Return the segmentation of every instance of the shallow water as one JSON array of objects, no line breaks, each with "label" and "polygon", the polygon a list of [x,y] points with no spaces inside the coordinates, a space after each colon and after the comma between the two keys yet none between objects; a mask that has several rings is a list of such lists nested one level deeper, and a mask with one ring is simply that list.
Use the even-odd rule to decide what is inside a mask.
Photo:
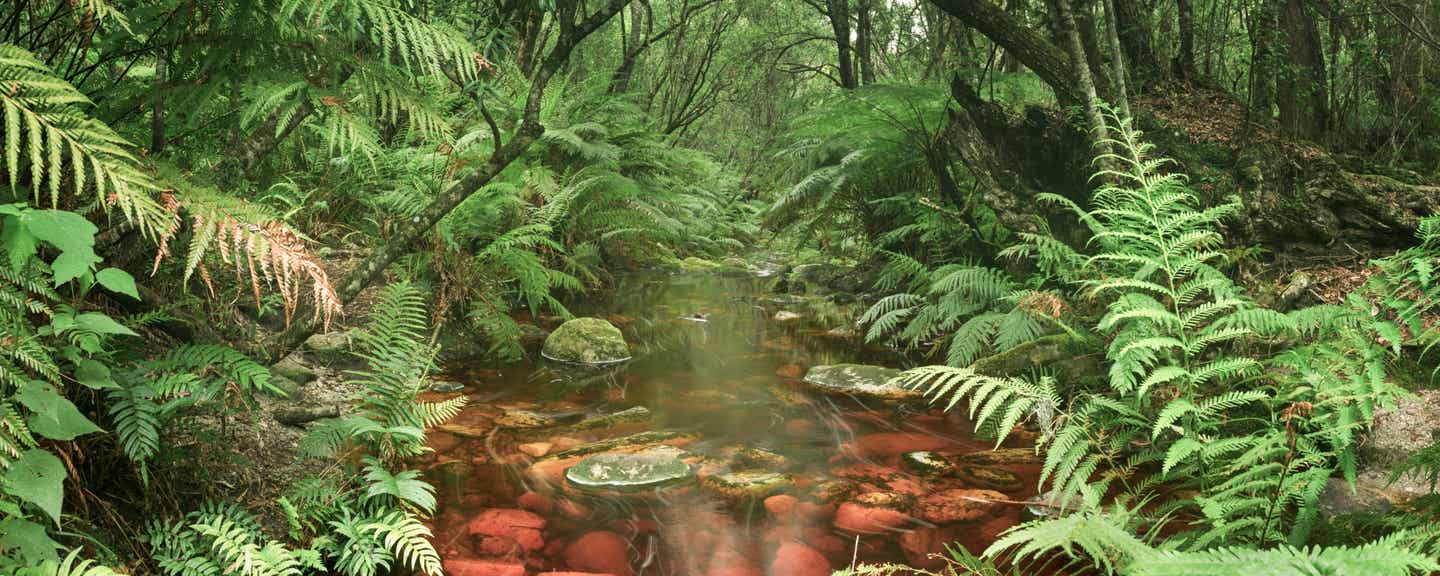
[{"label": "shallow water", "polygon": [[[440,508],[434,522],[435,538],[451,574],[467,576],[539,574],[564,570],[621,575],[823,575],[858,560],[934,567],[945,543],[957,540],[976,552],[1018,519],[1021,506],[1007,503],[1033,496],[1034,462],[972,462],[992,446],[974,438],[959,411],[949,415],[920,405],[898,405],[813,393],[799,379],[810,366],[864,362],[904,368],[905,358],[829,331],[846,324],[854,311],[820,297],[796,298],[766,292],[767,278],[688,275],[627,277],[612,297],[589,308],[576,307],[576,315],[605,317],[623,329],[635,359],[616,368],[595,370],[542,361],[497,369],[461,367],[452,374],[472,400],[462,415],[430,435],[435,454],[427,475],[437,485]],[[656,438],[676,447],[702,480],[631,494],[597,494],[578,491],[562,474],[580,458],[557,459],[555,454],[584,444],[644,432],[661,432]],[[757,497],[736,496],[715,480],[732,471],[784,474]],[[957,471],[931,478],[900,466],[901,453],[930,450],[955,463]],[[638,407],[649,414],[613,425],[576,430],[574,422]],[[555,422],[534,428],[514,424],[514,414],[538,414]],[[781,310],[799,313],[799,320],[775,320]]]}]

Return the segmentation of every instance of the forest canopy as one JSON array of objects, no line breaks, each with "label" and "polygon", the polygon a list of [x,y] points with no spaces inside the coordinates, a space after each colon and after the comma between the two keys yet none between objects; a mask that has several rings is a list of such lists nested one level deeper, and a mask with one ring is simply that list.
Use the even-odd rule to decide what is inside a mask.
[{"label": "forest canopy", "polygon": [[0,575],[29,576],[563,575],[1094,574],[1424,574],[1440,572],[1440,360],[1440,65],[1440,4],[1412,0],[8,0],[0,9]]}]

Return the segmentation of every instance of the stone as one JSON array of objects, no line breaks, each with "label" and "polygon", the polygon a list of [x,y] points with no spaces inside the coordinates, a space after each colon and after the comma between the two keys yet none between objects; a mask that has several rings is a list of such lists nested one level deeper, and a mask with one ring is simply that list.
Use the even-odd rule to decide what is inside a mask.
[{"label": "stone", "polygon": [[599,530],[586,533],[567,545],[562,553],[562,557],[567,567],[571,569],[604,573],[616,576],[633,576],[634,572],[630,562],[630,544],[625,538],[614,532]]},{"label": "stone", "polygon": [[898,400],[921,400],[923,396],[920,391],[903,387],[891,381],[900,374],[899,370],[878,366],[855,364],[838,364],[811,367],[802,381],[816,391],[831,394],[853,396],[863,399]]},{"label": "stone", "polygon": [[302,384],[282,375],[272,373],[270,383],[273,387],[281,391],[284,395],[284,397],[293,400],[300,400],[303,393],[303,388]]},{"label": "stone", "polygon": [[1016,474],[1007,470],[997,468],[961,466],[956,469],[956,476],[971,486],[981,488],[1004,491],[1013,491],[1023,486],[1023,480]]},{"label": "stone", "polygon": [[1371,429],[1366,433],[1360,449],[1363,464],[1368,467],[1387,467],[1403,460],[1440,439],[1440,390],[1417,390],[1414,394],[1397,398],[1394,407],[1377,412],[1373,418]]},{"label": "stone", "polygon": [[795,312],[783,310],[777,312],[773,317],[774,321],[786,322],[800,319],[801,315]]},{"label": "stone", "polygon": [[560,420],[553,415],[527,410],[506,410],[495,419],[496,425],[504,429],[532,429],[549,427],[557,425]]},{"label": "stone", "polygon": [[864,435],[856,438],[856,446],[867,455],[882,457],[898,456],[907,452],[925,451],[941,449],[951,444],[949,440],[933,434],[913,432],[887,432]]},{"label": "stone", "polygon": [[721,267],[721,264],[708,260],[694,256],[690,256],[679,261],[679,267],[682,271],[689,272],[704,272],[713,271]]},{"label": "stone", "polygon": [[690,465],[681,460],[682,451],[672,448],[668,450],[658,449],[628,454],[606,453],[588,457],[566,470],[565,477],[568,485],[583,493],[628,494],[644,492],[685,484],[694,480],[695,474]]},{"label": "stone", "polygon": [[644,406],[635,406],[618,412],[588,417],[570,426],[569,430],[589,430],[609,428],[625,424],[647,423],[652,419],[652,412]]},{"label": "stone", "polygon": [[313,357],[323,363],[330,364],[345,362],[350,359],[350,347],[351,337],[348,331],[338,331],[311,335],[304,343],[304,350]]},{"label": "stone", "polygon": [[701,482],[702,486],[711,492],[732,501],[745,501],[760,500],[786,489],[794,483],[792,477],[786,473],[756,470],[745,470],[720,473],[707,475]]},{"label": "stone", "polygon": [[317,375],[313,369],[301,361],[297,354],[291,354],[277,362],[270,367],[272,374],[284,377],[302,385],[310,382],[316,379]]},{"label": "stone", "polygon": [[887,492],[872,492],[859,495],[839,506],[834,522],[836,528],[845,532],[864,534],[880,534],[898,531],[907,527],[912,521],[906,496]]},{"label": "stone", "polygon": [[772,519],[783,522],[791,521],[796,516],[796,508],[800,502],[795,496],[786,494],[780,494],[766,498],[763,504],[767,512]]},{"label": "stone", "polygon": [[534,442],[532,443],[525,443],[517,445],[517,450],[534,458],[540,458],[546,455],[554,445],[548,442]]},{"label": "stone", "polygon": [[549,514],[555,510],[555,503],[553,499],[546,495],[535,492],[525,492],[516,499],[516,504],[522,509],[541,514]]},{"label": "stone", "polygon": [[926,521],[938,524],[975,521],[995,514],[1000,501],[1008,500],[1006,495],[995,491],[978,489],[950,489],[928,494],[922,498],[919,505],[919,517]]},{"label": "stone", "polygon": [[486,541],[499,541],[504,543],[499,547],[491,549],[492,553],[502,554],[516,546],[527,553],[533,553],[543,548],[544,544],[541,532],[546,524],[546,519],[532,512],[518,509],[490,508],[483,510],[474,518],[467,523],[467,533],[473,536],[482,536],[482,544]]},{"label": "stone", "polygon": [[429,389],[432,392],[443,394],[449,394],[459,392],[464,389],[464,384],[460,382],[445,380],[436,380],[432,379]]},{"label": "stone", "polygon": [[799,364],[792,364],[794,363],[784,365],[777,369],[775,373],[778,377],[789,379],[798,379],[803,377],[805,373],[804,367]]},{"label": "stone", "polygon": [[603,364],[614,363],[630,359],[631,355],[619,329],[609,322],[598,318],[578,318],[565,322],[546,338],[541,354],[547,359],[565,362],[584,364]]},{"label": "stone", "polygon": [[490,560],[451,558],[443,561],[444,572],[449,576],[525,576],[526,572],[525,564],[519,562]]},{"label": "stone", "polygon": [[982,451],[964,454],[959,456],[956,462],[957,466],[975,466],[979,467],[994,466],[1010,467],[1019,466],[1038,466],[1043,462],[1042,457],[1032,448],[1002,448],[993,450]]},{"label": "stone", "polygon": [[831,572],[831,566],[829,560],[820,552],[806,545],[796,542],[787,542],[780,545],[777,549],[774,557],[769,566],[768,574],[790,576],[829,576]]},{"label": "stone", "polygon": [[954,473],[955,467],[945,457],[930,451],[914,451],[901,454],[900,461],[902,469],[920,476],[930,478],[948,475]]},{"label": "stone", "polygon": [[550,333],[544,329],[534,324],[528,323],[519,323],[519,329],[520,333],[519,340],[522,348],[528,353],[532,354],[541,350]]}]

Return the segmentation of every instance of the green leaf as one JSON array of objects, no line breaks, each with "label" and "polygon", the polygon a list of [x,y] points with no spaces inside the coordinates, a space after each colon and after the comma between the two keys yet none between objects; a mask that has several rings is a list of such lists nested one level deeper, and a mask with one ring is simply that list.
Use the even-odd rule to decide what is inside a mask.
[{"label": "green leaf", "polygon": [[92,389],[117,389],[122,388],[114,380],[108,366],[101,362],[91,359],[80,359],[77,364],[75,375],[76,380],[81,384]]},{"label": "green leaf", "polygon": [[23,453],[10,467],[5,476],[4,490],[15,497],[37,506],[59,525],[63,500],[63,482],[67,475],[65,468],[60,459],[44,449],[33,448]]},{"label": "green leaf", "polygon": [[88,248],[84,250],[73,250],[65,251],[55,258],[51,265],[54,276],[54,284],[58,287],[73,279],[80,278],[88,272],[92,266],[98,263],[102,260]]},{"label": "green leaf", "polygon": [[139,336],[136,333],[102,313],[96,312],[86,312],[75,317],[76,327],[101,334],[113,334]]},{"label": "green leaf", "polygon": [[24,564],[38,565],[46,561],[58,561],[56,550],[62,547],[49,537],[44,526],[19,518],[10,518],[0,523],[0,550],[4,550],[7,554],[17,556]]},{"label": "green leaf", "polygon": [[21,216],[23,222],[30,233],[40,240],[47,242],[62,251],[75,251],[93,253],[94,237],[98,230],[95,226],[82,216],[72,212],[56,210],[31,210]]},{"label": "green leaf", "polygon": [[17,397],[32,413],[28,419],[28,423],[32,431],[48,438],[67,441],[88,433],[101,431],[101,429],[79,411],[74,404],[64,397],[51,384],[40,381],[31,381],[21,386]]},{"label": "green leaf", "polygon": [[8,253],[10,268],[15,271],[19,271],[32,256],[36,253],[38,241],[21,222],[17,216],[6,216],[3,222],[3,230],[0,230],[0,247]]},{"label": "green leaf", "polygon": [[116,268],[106,268],[96,273],[96,281],[110,291],[127,295],[139,301],[140,298],[134,278],[128,273],[123,270]]}]

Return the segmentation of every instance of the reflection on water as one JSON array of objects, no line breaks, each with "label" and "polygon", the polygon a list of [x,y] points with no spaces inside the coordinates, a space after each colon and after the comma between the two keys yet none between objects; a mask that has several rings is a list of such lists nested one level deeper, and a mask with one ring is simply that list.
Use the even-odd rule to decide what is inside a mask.
[{"label": "reflection on water", "polygon": [[989,452],[989,445],[971,437],[961,415],[813,393],[800,380],[810,366],[858,362],[903,367],[903,357],[863,347],[841,331],[854,312],[824,299],[769,295],[763,279],[683,275],[631,277],[606,301],[576,313],[606,318],[623,330],[636,360],[604,371],[544,363],[495,369],[459,367],[454,376],[473,400],[460,416],[431,435],[435,455],[427,470],[442,502],[433,527],[449,573],[461,576],[519,576],[561,571],[617,575],[826,575],[855,561],[900,562],[933,568],[944,544],[957,541],[977,552],[1020,517],[1019,501],[1032,495],[1038,466],[1027,448]]}]

